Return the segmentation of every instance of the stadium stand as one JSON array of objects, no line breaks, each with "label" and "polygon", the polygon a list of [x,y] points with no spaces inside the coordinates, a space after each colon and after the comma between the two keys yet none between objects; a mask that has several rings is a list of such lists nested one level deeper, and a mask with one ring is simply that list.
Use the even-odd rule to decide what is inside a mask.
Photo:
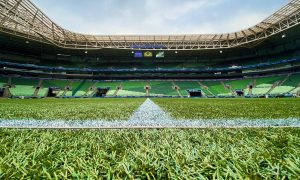
[{"label": "stadium stand", "polygon": [[149,83],[151,87],[150,94],[151,95],[157,95],[174,96],[178,96],[178,94],[172,87],[172,82],[168,81],[150,81]]},{"label": "stadium stand", "polygon": [[205,85],[208,86],[208,87],[211,93],[212,91],[213,95],[217,96],[220,95],[226,95],[224,96],[230,95],[230,90],[226,89],[225,88],[221,82],[222,81],[209,81],[205,82]]},{"label": "stadium stand", "polygon": [[[69,80],[34,79],[22,78],[12,78],[0,77],[0,86],[3,87],[11,78],[11,84],[13,85],[10,89],[10,91],[14,97],[34,97],[36,87],[40,87],[37,93],[37,97],[46,97],[49,88],[54,87],[61,89],[60,90],[57,97],[93,97],[96,88],[109,88],[107,95],[111,97],[116,96],[121,97],[142,96],[146,96],[145,86],[149,84],[149,95],[152,96],[189,97],[187,90],[201,90],[205,96],[211,97],[212,96],[220,97],[227,96],[232,96],[236,90],[244,90],[245,95],[249,95],[249,85],[253,85],[252,95],[256,96],[273,95],[280,95],[289,93],[296,94],[300,89],[300,74],[293,74],[291,75],[286,75],[266,77],[261,77],[245,79],[215,81],[215,80],[207,81],[152,81],[148,82],[144,81],[105,81]],[[176,86],[179,92],[174,88]]]},{"label": "stadium stand", "polygon": [[146,92],[144,88],[146,84],[147,83],[143,81],[141,82],[132,81],[130,82],[123,82],[123,89],[117,94],[120,96],[145,96],[146,94]]},{"label": "stadium stand", "polygon": [[78,97],[82,97],[83,96],[87,93],[88,89],[92,87],[94,83],[89,81],[83,80],[85,81],[81,81],[80,85],[79,83],[79,86],[76,87],[73,92],[74,96]]},{"label": "stadium stand", "polygon": [[97,82],[95,85],[95,87],[108,87],[110,89],[107,94],[109,96],[117,96],[118,94],[118,89],[116,88],[121,87],[122,87],[122,82],[116,81],[100,81],[102,82]]},{"label": "stadium stand", "polygon": [[3,87],[7,82],[7,78],[3,77],[0,76],[0,87]]},{"label": "stadium stand", "polygon": [[188,96],[189,95],[187,91],[188,90],[195,90],[200,89],[200,87],[198,83],[196,82],[188,82],[176,81],[176,83],[175,81],[176,85],[180,87],[180,91],[181,95],[186,96]]},{"label": "stadium stand", "polygon": [[36,80],[30,79],[16,78],[12,78],[12,85],[16,86],[15,87],[10,89],[10,93],[11,92],[13,96],[19,96],[30,97],[34,95],[34,90],[36,85],[37,87],[38,81]]}]

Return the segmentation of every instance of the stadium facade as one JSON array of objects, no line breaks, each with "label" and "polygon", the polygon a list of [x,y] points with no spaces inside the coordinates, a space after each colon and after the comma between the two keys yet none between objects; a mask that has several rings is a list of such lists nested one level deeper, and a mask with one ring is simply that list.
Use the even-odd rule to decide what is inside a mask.
[{"label": "stadium facade", "polygon": [[[0,67],[2,91],[2,96],[27,96],[31,95],[36,97],[40,94],[49,94],[49,88],[56,89],[61,97],[69,96],[92,97],[99,88],[106,93],[113,90],[111,96],[118,96],[123,92],[125,96],[129,95],[178,96],[186,96],[199,89],[208,97],[238,95],[238,90],[250,95],[264,96],[273,94],[278,95],[297,94],[299,90],[300,54],[300,0],[293,0],[259,24],[238,32],[222,34],[155,35],[157,36],[145,35],[128,36],[116,35],[112,36],[78,34],[65,29],[51,20],[29,0],[0,0]],[[27,88],[34,92],[26,92],[20,88]],[[136,83],[127,81],[138,80]]]}]

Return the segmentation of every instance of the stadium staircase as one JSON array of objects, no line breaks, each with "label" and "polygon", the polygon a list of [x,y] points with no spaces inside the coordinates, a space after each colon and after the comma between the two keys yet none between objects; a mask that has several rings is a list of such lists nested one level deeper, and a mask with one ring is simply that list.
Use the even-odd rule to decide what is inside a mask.
[{"label": "stadium staircase", "polygon": [[230,91],[228,89],[224,88],[224,87],[220,81],[207,81],[206,84],[209,88],[212,93],[216,96],[226,96],[231,95]]},{"label": "stadium staircase", "polygon": [[117,86],[113,95],[113,96],[117,97],[115,96],[118,96],[119,90],[120,92],[123,88],[123,82],[121,82],[119,86]]},{"label": "stadium staircase", "polygon": [[95,95],[97,88],[96,90],[96,86],[97,82],[94,83],[87,88],[89,89],[86,89],[85,93],[81,96],[83,97],[93,97]]},{"label": "stadium staircase", "polygon": [[276,81],[264,95],[268,95],[271,94],[272,91],[278,86],[279,86],[280,82],[278,81]]},{"label": "stadium staircase", "polygon": [[282,80],[278,86],[281,86],[289,79],[290,75],[291,74],[288,74],[285,79]]},{"label": "stadium staircase", "polygon": [[221,81],[221,83],[223,86],[225,90],[230,91],[232,95],[235,95],[235,93],[232,88],[230,84],[225,84],[224,81]]},{"label": "stadium staircase", "polygon": [[85,85],[86,81],[87,80],[85,80],[81,82],[76,88],[72,89],[72,96],[75,96],[76,95],[78,91],[80,91],[83,86]]},{"label": "stadium staircase", "polygon": [[265,95],[273,94],[275,93],[271,93],[275,90],[277,90],[277,93],[275,94],[281,94],[285,93],[284,87],[281,86],[288,80],[288,79],[290,75],[289,75],[285,77],[286,78],[281,81],[276,81],[272,86],[270,89]]},{"label": "stadium staircase", "polygon": [[180,87],[178,85],[177,86],[173,80],[172,85],[173,85],[172,88],[177,92],[178,96],[181,96],[179,97],[183,98],[183,96],[180,91]]},{"label": "stadium staircase", "polygon": [[94,86],[92,92],[87,96],[90,98],[94,97],[97,92],[97,88],[95,87]]},{"label": "stadium staircase", "polygon": [[149,97],[150,93],[149,94],[151,87],[152,86],[150,86],[148,81],[147,80],[144,90],[145,88],[146,97]]},{"label": "stadium staircase", "polygon": [[42,83],[43,81],[44,80],[40,79],[37,86],[36,85],[35,90],[33,96],[34,97],[38,97],[39,92],[42,87]]},{"label": "stadium staircase", "polygon": [[87,96],[90,98],[91,98],[95,96],[97,92],[97,88],[94,86],[91,93]]},{"label": "stadium staircase", "polygon": [[198,82],[199,86],[200,84],[201,89],[205,95],[206,96],[208,96],[208,94],[212,96],[216,96],[209,90],[209,87],[205,85],[201,82]]},{"label": "stadium staircase", "polygon": [[62,92],[61,97],[65,97],[68,91],[72,91],[72,87],[73,81],[69,81],[67,85],[68,86],[65,86],[63,93]]},{"label": "stadium staircase", "polygon": [[300,82],[297,87],[295,87],[286,93],[288,93],[297,94],[300,90]]}]

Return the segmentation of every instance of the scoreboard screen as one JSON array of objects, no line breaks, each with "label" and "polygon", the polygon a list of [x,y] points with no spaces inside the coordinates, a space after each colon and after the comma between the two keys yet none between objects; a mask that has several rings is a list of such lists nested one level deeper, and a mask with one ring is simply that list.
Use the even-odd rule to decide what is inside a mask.
[{"label": "scoreboard screen", "polygon": [[153,53],[151,51],[147,51],[145,52],[144,53],[144,57],[147,57],[145,58],[149,57],[153,57]]},{"label": "scoreboard screen", "polygon": [[165,56],[165,55],[164,51],[160,51],[162,52],[157,52],[156,54],[156,58],[164,58]]},{"label": "scoreboard screen", "polygon": [[143,58],[143,52],[139,51],[135,51],[134,53],[134,57],[137,58]]},{"label": "scoreboard screen", "polygon": [[165,56],[165,52],[163,51],[151,52],[153,51],[132,51],[134,58],[154,58],[152,57],[159,58],[164,58]]}]

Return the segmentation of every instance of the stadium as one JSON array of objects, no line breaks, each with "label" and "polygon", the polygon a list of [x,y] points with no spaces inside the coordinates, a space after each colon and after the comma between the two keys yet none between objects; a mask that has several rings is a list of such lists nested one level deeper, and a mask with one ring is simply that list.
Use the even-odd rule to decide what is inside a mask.
[{"label": "stadium", "polygon": [[264,20],[254,26],[236,32],[219,34],[143,35],[95,35],[76,33],[59,25],[30,0],[0,0],[0,148],[0,179],[20,178],[71,179],[96,179],[100,178],[119,179],[257,179],[298,179],[300,172],[300,137],[300,0],[292,0]]}]

